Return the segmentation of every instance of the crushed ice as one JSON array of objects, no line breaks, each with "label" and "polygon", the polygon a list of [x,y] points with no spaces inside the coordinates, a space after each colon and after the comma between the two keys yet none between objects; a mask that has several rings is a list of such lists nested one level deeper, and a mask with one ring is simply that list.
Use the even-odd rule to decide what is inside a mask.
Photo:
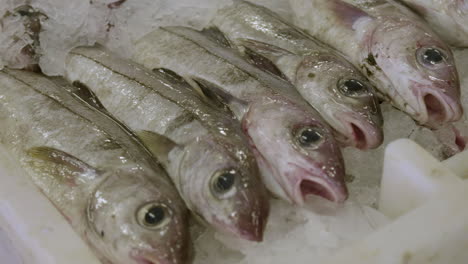
[{"label": "crushed ice", "polygon": [[[461,121],[434,132],[419,126],[409,117],[388,104],[383,104],[385,140],[383,145],[377,149],[364,152],[356,149],[346,148],[344,154],[347,167],[347,179],[350,190],[350,200],[340,207],[319,198],[310,198],[305,208],[296,208],[278,200],[272,200],[271,216],[266,231],[264,242],[259,244],[242,241],[215,233],[211,230],[198,230],[195,245],[197,251],[195,263],[251,264],[302,263],[309,263],[312,259],[317,263],[340,248],[364,237],[379,227],[386,224],[388,220],[375,209],[377,200],[384,150],[388,143],[399,138],[410,138],[417,142],[439,159],[444,159],[458,151],[468,138],[468,123],[466,113]],[[40,46],[34,51],[40,55],[39,63],[44,73],[51,75],[61,75],[66,53],[77,45],[93,45],[96,41],[125,56],[130,56],[131,44],[137,39],[159,26],[166,25],[184,25],[200,28],[207,24],[218,8],[232,0],[126,0],[119,6],[114,4],[118,0],[78,0],[74,1],[52,0],[0,0],[0,68],[6,66],[22,68],[37,61],[24,55],[24,47],[33,44],[34,37],[25,25],[27,16],[15,15],[15,8],[21,5],[28,4],[38,11],[46,14],[47,18],[40,21],[42,26],[39,36]],[[468,50],[454,51],[462,80],[462,104],[468,107],[468,91]],[[257,2],[273,9],[285,17],[291,16],[287,1],[257,0]]]}]

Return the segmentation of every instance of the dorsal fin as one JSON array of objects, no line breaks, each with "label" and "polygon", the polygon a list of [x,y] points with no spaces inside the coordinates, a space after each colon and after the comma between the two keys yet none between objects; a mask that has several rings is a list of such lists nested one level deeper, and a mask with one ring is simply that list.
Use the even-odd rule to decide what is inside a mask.
[{"label": "dorsal fin", "polygon": [[225,116],[237,116],[237,118],[241,118],[241,113],[244,113],[248,107],[248,103],[244,101],[234,97],[220,88],[215,84],[203,79],[193,78],[193,82],[197,85],[198,89],[201,93],[202,97],[210,104],[214,107],[214,111],[222,112]]},{"label": "dorsal fin", "polygon": [[42,174],[45,174],[54,178],[60,182],[64,182],[67,186],[74,187],[80,184],[79,183],[94,179],[101,174],[97,169],[68,153],[51,147],[42,146],[32,148],[26,151],[27,155],[31,158],[30,166]]},{"label": "dorsal fin", "polygon": [[168,78],[171,80],[184,83],[185,82],[186,84],[186,81],[183,77],[172,70],[165,68],[154,68],[152,71],[156,74],[157,74],[164,77],[164,78]]},{"label": "dorsal fin", "polygon": [[354,30],[353,26],[355,22],[361,18],[365,17],[372,18],[369,14],[358,7],[341,0],[331,0],[327,3],[330,4],[332,8],[331,8],[334,13],[335,13],[337,18],[345,25],[349,28],[353,30]]},{"label": "dorsal fin", "polygon": [[212,40],[219,44],[219,45],[223,46],[227,48],[232,48],[232,46],[229,40],[219,28],[215,26],[212,26],[205,28],[199,32],[208,37]]}]

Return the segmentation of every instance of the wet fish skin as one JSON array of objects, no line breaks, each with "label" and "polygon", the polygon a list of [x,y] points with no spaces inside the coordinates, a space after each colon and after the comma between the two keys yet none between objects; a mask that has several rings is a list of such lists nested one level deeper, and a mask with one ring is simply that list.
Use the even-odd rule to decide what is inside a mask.
[{"label": "wet fish skin", "polygon": [[[290,2],[297,15],[296,22],[314,36],[339,50],[349,57],[353,63],[361,69],[383,95],[389,98],[395,106],[406,112],[421,124],[431,127],[437,127],[445,123],[458,120],[461,116],[463,111],[460,102],[460,84],[452,53],[450,49],[420,18],[405,7],[393,1],[371,0],[360,1],[356,0],[334,0],[330,1],[316,0],[291,0]],[[305,10],[313,11],[315,15],[311,16]]]},{"label": "wet fish skin", "polygon": [[[293,82],[300,93],[322,116],[337,133],[337,137],[344,144],[366,149],[378,147],[383,139],[382,126],[383,122],[379,106],[372,87],[362,73],[337,52],[314,39],[294,26],[285,21],[276,14],[264,7],[246,1],[238,0],[233,5],[220,10],[211,23],[220,29],[233,42],[238,46],[247,48],[268,58]],[[342,89],[347,80],[362,85],[359,93],[348,93]]]},{"label": "wet fish skin", "polygon": [[[341,153],[330,129],[317,112],[306,103],[290,83],[265,72],[250,64],[222,40],[225,36],[209,37],[203,33],[185,27],[166,27],[155,30],[138,41],[135,46],[134,59],[150,69],[164,67],[179,73],[187,79],[196,81],[205,94],[212,94],[229,107],[242,124],[242,128],[249,139],[260,168],[264,183],[271,192],[282,199],[298,204],[302,204],[306,195],[317,194],[336,202],[343,202],[347,197],[347,191],[343,181],[344,169]],[[306,147],[298,145],[303,132]],[[217,34],[215,30],[208,34]]]},{"label": "wet fish skin", "polygon": [[[64,92],[63,88],[50,79],[40,75],[23,71],[3,69],[0,73],[0,120],[4,126],[0,133],[0,140],[26,171],[32,180],[65,217],[76,231],[90,246],[103,261],[115,263],[163,263],[182,264],[189,263],[190,242],[188,228],[188,214],[183,202],[164,171],[153,162],[150,155],[146,156],[144,149],[130,137],[124,137],[126,131],[119,131],[119,126]],[[103,126],[113,129],[114,133],[109,134],[103,130]],[[102,127],[93,121],[102,121]],[[159,212],[157,217],[148,214]]]},{"label": "wet fish skin", "polygon": [[434,0],[402,0],[402,2],[406,4],[424,18],[436,32],[453,46],[462,47],[468,47],[468,0],[446,0],[442,1]]},{"label": "wet fish skin", "polygon": [[[106,109],[133,129],[153,151],[165,156],[161,160],[189,208],[197,215],[219,231],[232,234],[250,240],[261,241],[269,213],[269,204],[268,195],[261,181],[255,159],[247,144],[247,140],[243,135],[238,122],[228,113],[203,101],[179,75],[164,69],[152,72],[141,66],[123,59],[99,47],[81,47],[71,51],[66,64],[66,77],[73,82],[78,81],[94,92]],[[167,136],[170,140],[160,140]],[[218,184],[225,189],[220,190]]]}]

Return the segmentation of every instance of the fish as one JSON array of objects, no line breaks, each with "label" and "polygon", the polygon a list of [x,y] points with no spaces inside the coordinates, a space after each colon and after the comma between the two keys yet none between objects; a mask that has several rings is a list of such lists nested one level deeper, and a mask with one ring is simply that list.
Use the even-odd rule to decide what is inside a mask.
[{"label": "fish", "polygon": [[452,51],[448,45],[420,18],[407,8],[393,1],[371,0],[326,0],[289,0],[296,15],[295,22],[313,36],[334,47],[347,56],[366,76],[375,85],[381,96],[392,102],[394,106],[405,112],[420,124],[432,128],[436,128],[460,119],[463,111],[460,101],[460,83]]},{"label": "fish", "polygon": [[183,201],[166,173],[150,153],[131,133],[115,120],[94,110],[89,104],[65,91],[63,87],[67,82],[61,78],[49,78],[32,72],[6,69],[0,71],[0,120],[2,127],[0,134],[0,141],[25,171],[32,181],[59,211],[76,231],[104,263],[127,264],[191,264],[191,242],[188,226],[189,215]]},{"label": "fish", "polygon": [[344,166],[341,151],[330,129],[321,117],[297,92],[291,83],[268,73],[247,62],[229,43],[225,36],[218,30],[197,31],[186,27],[161,27],[143,37],[135,43],[132,59],[150,69],[157,69],[163,67],[176,72],[192,84],[192,88],[215,103],[225,104],[239,121],[257,160],[263,181],[270,192],[275,196],[297,205],[302,205],[307,195],[318,195],[337,203],[345,201],[348,194],[344,179]]},{"label": "fish", "polygon": [[[244,50],[245,55],[262,67],[269,63],[275,64],[265,68],[282,77],[281,73],[293,83],[301,95],[315,108],[335,131],[337,139],[346,146],[352,146],[363,149],[376,148],[383,142],[383,133],[382,129],[383,121],[378,100],[375,94],[374,89],[360,71],[337,52],[309,36],[301,30],[287,22],[277,14],[262,6],[239,0],[219,11],[211,23],[220,30],[237,46]],[[274,71],[276,65],[279,71]]]},{"label": "fish", "polygon": [[203,100],[182,77],[167,69],[162,68],[153,72],[140,65],[131,62],[99,46],[93,47],[79,47],[70,52],[65,65],[66,78],[87,94],[93,93],[106,110],[133,130],[155,155],[168,172],[188,207],[198,218],[218,231],[253,241],[262,241],[269,213],[269,196],[261,180],[259,170],[254,156],[241,129],[240,124],[224,106],[214,105]]},{"label": "fish", "polygon": [[402,0],[402,2],[409,6],[414,11],[421,16],[428,22],[432,29],[436,31],[441,37],[451,45],[464,48],[468,47],[468,0],[447,0],[443,1],[429,0]]}]

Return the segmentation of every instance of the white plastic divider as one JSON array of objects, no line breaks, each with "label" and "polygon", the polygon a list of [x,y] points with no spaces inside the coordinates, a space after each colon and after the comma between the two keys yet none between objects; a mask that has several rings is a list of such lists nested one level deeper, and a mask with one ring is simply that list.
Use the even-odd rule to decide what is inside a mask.
[{"label": "white plastic divider", "polygon": [[468,264],[468,208],[465,203],[468,199],[468,182],[464,181],[461,185],[455,186],[452,190],[437,197],[433,197],[430,202],[412,211],[372,234],[361,242],[340,251],[322,264],[431,264]]},{"label": "white plastic divider", "polygon": [[85,243],[80,239],[61,215],[54,207],[29,180],[25,174],[9,158],[4,149],[0,147],[0,224],[2,235],[0,239],[3,248],[0,263],[5,264],[94,264],[100,263]]},{"label": "white plastic divider", "polygon": [[379,210],[388,217],[395,218],[400,216],[421,205],[426,202],[431,198],[439,194],[450,191],[455,186],[461,184],[462,179],[457,176],[449,169],[416,143],[408,139],[401,139],[395,141],[388,145],[385,151],[379,206]]},{"label": "white plastic divider", "polygon": [[391,223],[356,244],[341,250],[335,255],[328,259],[324,264],[401,264],[468,264],[468,208],[465,203],[468,199],[468,180],[462,180],[451,171],[447,166],[454,166],[459,173],[464,171],[467,153],[461,153],[444,164],[436,160],[426,151],[411,140],[401,139],[388,145],[385,153],[383,175],[381,187],[381,197],[379,206],[382,212],[396,219]]},{"label": "white plastic divider", "polygon": [[462,152],[442,162],[442,163],[454,173],[458,176],[463,179],[468,179],[468,150],[466,150]]}]

